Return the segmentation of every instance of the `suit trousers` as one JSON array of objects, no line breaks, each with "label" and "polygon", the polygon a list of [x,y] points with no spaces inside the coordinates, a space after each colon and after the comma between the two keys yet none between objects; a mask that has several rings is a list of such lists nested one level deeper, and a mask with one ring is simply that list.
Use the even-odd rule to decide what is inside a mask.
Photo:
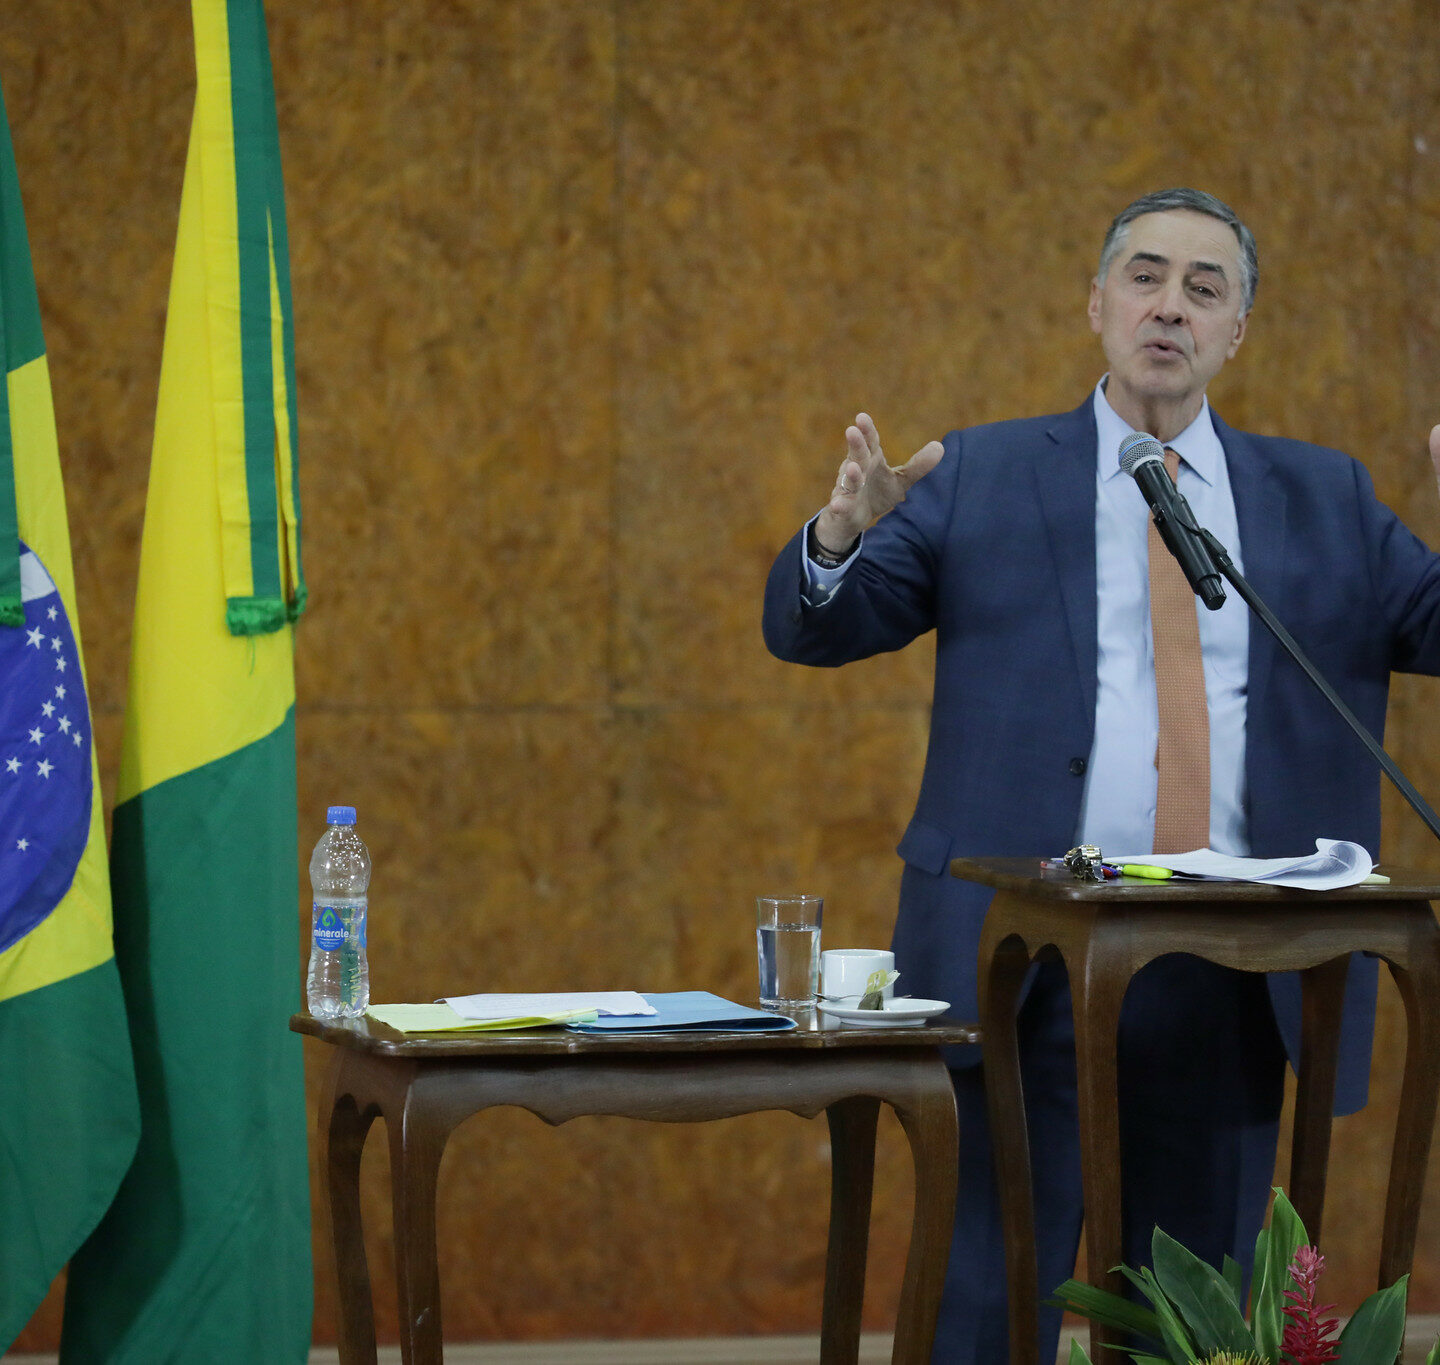
[{"label": "suit trousers", "polygon": [[[1227,1253],[1249,1271],[1271,1188],[1284,1084],[1285,1057],[1263,975],[1236,971],[1178,953],[1158,960],[1136,973],[1123,1005],[1117,1050],[1121,1137],[1123,1246],[1127,1265],[1149,1265],[1151,1236],[1156,1225],[1218,1268]],[[1063,963],[1047,962],[1036,967],[1017,1022],[1031,1148],[1039,1287],[1042,1301],[1073,1271],[1083,1222],[1073,1024],[1069,986]],[[1009,1357],[1003,1242],[981,1065],[953,1068],[960,1123],[960,1172],[955,1229],[933,1356],[934,1365],[1005,1365]],[[1041,1308],[1040,1361],[1055,1360],[1061,1323],[1059,1308]]]}]

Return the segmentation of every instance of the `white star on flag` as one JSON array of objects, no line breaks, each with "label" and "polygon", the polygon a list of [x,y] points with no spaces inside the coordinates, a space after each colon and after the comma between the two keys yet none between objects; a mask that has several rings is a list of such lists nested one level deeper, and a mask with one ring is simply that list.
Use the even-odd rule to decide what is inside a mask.
[{"label": "white star on flag", "polygon": [[48,778],[54,766],[47,760],[42,760],[37,766],[37,771],[42,778]]},{"label": "white star on flag", "polygon": [[29,737],[32,743],[39,744],[43,737],[43,732],[38,728],[32,728],[29,732]]},{"label": "white star on flag", "polygon": [[42,711],[47,719],[53,716],[55,708],[53,703],[47,700],[42,706]]},{"label": "white star on flag", "polygon": [[63,656],[56,658],[55,663],[58,670],[63,673],[66,668],[66,661]]},{"label": "white star on flag", "polygon": [[20,759],[12,757],[7,760],[7,771],[11,773],[18,773],[20,768]]},{"label": "white star on flag", "polygon": [[57,723],[60,732],[69,734],[71,723],[68,717],[62,716]]},{"label": "white star on flag", "polygon": [[43,633],[38,626],[27,631],[27,644],[32,647],[39,648],[43,638]]},{"label": "white star on flag", "polygon": [[21,852],[27,851],[29,846],[29,840],[22,838],[17,840],[16,847]]}]

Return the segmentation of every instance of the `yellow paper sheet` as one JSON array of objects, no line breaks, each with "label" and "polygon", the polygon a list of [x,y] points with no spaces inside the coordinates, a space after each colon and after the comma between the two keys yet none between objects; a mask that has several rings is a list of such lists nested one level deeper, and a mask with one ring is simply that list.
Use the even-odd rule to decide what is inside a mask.
[{"label": "yellow paper sheet", "polygon": [[463,1018],[446,1003],[402,1003],[371,1006],[367,1011],[368,1016],[404,1033],[461,1033],[532,1028],[572,1022],[593,1022],[597,1017],[596,1010],[572,1010],[543,1015],[518,1016],[504,1019],[476,1020]]}]

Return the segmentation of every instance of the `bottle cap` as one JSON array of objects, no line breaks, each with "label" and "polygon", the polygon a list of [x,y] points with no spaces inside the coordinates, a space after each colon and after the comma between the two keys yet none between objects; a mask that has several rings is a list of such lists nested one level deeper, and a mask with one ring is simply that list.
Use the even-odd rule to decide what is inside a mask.
[{"label": "bottle cap", "polygon": [[356,822],[356,811],[353,806],[339,805],[329,806],[327,813],[327,824],[353,826]]}]

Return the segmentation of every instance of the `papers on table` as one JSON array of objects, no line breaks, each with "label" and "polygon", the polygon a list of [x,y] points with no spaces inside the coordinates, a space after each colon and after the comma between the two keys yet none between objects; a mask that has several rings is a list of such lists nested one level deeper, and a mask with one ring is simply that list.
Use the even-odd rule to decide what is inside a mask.
[{"label": "papers on table", "polygon": [[401,1003],[370,1006],[367,1015],[403,1033],[469,1033],[527,1028],[592,1020],[598,1017],[595,1010],[571,1010],[487,1019],[465,1018],[443,1001],[435,1003]]},{"label": "papers on table", "polygon": [[652,1007],[651,1017],[601,1017],[589,1022],[576,1021],[567,1026],[573,1031],[584,1033],[618,1033],[688,1031],[783,1031],[797,1028],[796,1021],[785,1015],[735,1003],[708,992],[689,991],[669,993],[647,993],[644,998]]},{"label": "papers on table", "polygon": [[1354,842],[1316,839],[1316,853],[1299,857],[1262,859],[1235,857],[1219,853],[1207,848],[1181,854],[1141,854],[1112,857],[1107,853],[1104,861],[1114,864],[1135,863],[1170,869],[1179,875],[1201,878],[1247,881],[1310,890],[1336,889],[1360,884],[1373,872],[1374,863],[1367,851]]},{"label": "papers on table", "polygon": [[404,1033],[463,1033],[522,1029],[596,1020],[603,1013],[653,1015],[655,1011],[638,992],[609,992],[505,994],[482,994],[454,997],[428,1004],[410,1003],[371,1006],[366,1014]]},{"label": "papers on table", "polygon": [[665,993],[607,992],[592,993],[488,994],[452,998],[431,1004],[409,1003],[370,1006],[368,1016],[403,1033],[455,1034],[524,1029],[560,1024],[585,1033],[622,1033],[686,1031],[782,1031],[796,1028],[796,1021],[787,1016],[735,1003],[706,991]]},{"label": "papers on table", "polygon": [[493,1020],[527,1016],[545,1015],[569,1011],[594,1011],[602,1016],[627,1015],[653,1015],[655,1010],[640,993],[631,991],[577,992],[514,994],[478,994],[446,998],[444,1002],[462,1017],[475,1020]]}]

